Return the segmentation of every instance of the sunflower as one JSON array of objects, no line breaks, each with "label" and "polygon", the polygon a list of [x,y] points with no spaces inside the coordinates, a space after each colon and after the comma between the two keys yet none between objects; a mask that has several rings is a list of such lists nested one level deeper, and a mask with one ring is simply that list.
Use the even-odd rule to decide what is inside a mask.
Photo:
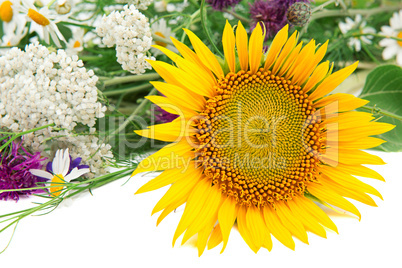
[{"label": "sunflower", "polygon": [[225,60],[220,59],[211,52],[194,33],[185,29],[194,51],[174,38],[172,40],[182,57],[163,47],[156,46],[174,62],[175,66],[159,61],[149,61],[166,82],[153,82],[154,87],[167,97],[154,96],[148,98],[167,111],[180,116],[170,123],[154,125],[136,132],[140,135],[170,143],[141,162],[132,175],[148,171],[164,171],[159,175],[144,185],[136,193],[141,193],[172,185],[156,205],[152,213],[162,212],[157,220],[158,224],[173,210],[185,203],[185,208],[173,239],[173,244],[184,233],[182,243],[197,234],[197,246],[200,256],[207,245],[209,249],[223,242],[222,252],[227,244],[232,227],[236,225],[243,239],[255,253],[262,247],[272,250],[271,234],[291,250],[295,247],[293,236],[308,244],[307,231],[326,238],[326,228],[337,232],[337,227],[316,202],[361,216],[357,208],[345,198],[350,198],[372,206],[376,205],[370,194],[381,198],[381,194],[371,186],[358,180],[354,175],[383,180],[382,176],[361,164],[385,164],[380,158],[360,150],[380,145],[385,141],[371,136],[391,130],[394,126],[384,123],[375,122],[372,114],[353,110],[369,102],[347,94],[327,95],[356,69],[358,62],[333,73],[330,62],[321,62],[326,52],[328,41],[318,47],[313,39],[304,46],[296,41],[299,33],[295,32],[289,37],[287,25],[277,33],[267,53],[263,53],[264,32],[258,24],[249,38],[244,26],[239,21],[235,33],[228,21],[224,29],[222,42]]}]

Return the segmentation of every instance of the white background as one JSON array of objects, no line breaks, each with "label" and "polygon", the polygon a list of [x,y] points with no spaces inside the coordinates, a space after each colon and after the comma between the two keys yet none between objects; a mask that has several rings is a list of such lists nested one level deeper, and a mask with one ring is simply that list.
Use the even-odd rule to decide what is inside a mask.
[{"label": "white background", "polygon": [[[290,250],[273,238],[273,250],[269,252],[263,248],[256,255],[249,249],[236,230],[232,230],[227,248],[224,253],[220,255],[221,245],[212,250],[206,250],[200,258],[192,240],[180,247],[181,239],[176,242],[176,246],[172,249],[172,238],[183,211],[182,207],[175,213],[170,214],[157,228],[155,223],[159,213],[151,217],[153,207],[169,187],[155,191],[134,196],[137,189],[149,180],[150,176],[137,175],[124,185],[126,179],[122,179],[93,191],[93,197],[88,192],[82,195],[68,206],[63,205],[48,215],[24,218],[18,226],[10,246],[0,257],[0,267],[176,267],[242,267],[257,265],[261,267],[369,267],[402,267],[402,153],[378,153],[383,159],[388,165],[370,166],[384,176],[386,183],[374,180],[364,180],[378,189],[384,197],[384,201],[374,197],[379,207],[371,207],[358,203],[357,206],[362,215],[361,221],[348,215],[337,215],[333,212],[329,212],[339,231],[339,235],[328,229],[327,240],[309,233],[309,245],[304,244],[296,239],[296,251]],[[29,198],[16,203],[12,201],[0,201],[0,214],[22,209],[30,205],[36,198]],[[11,235],[10,231],[0,234],[0,246],[2,250],[7,244]]]}]

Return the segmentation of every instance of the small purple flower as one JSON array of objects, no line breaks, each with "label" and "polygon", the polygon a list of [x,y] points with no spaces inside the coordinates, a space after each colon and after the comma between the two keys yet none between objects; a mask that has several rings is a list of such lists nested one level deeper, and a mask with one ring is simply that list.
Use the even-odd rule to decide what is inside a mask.
[{"label": "small purple flower", "polygon": [[291,5],[297,2],[309,2],[309,0],[258,0],[253,3],[255,4],[250,4],[250,13],[252,21],[252,28],[255,28],[255,25],[260,22],[265,25],[266,33],[266,38],[274,36],[277,32],[287,24],[287,16],[286,18],[287,11]]},{"label": "small purple flower", "polygon": [[156,122],[161,123],[167,123],[171,122],[178,117],[178,115],[170,113],[164,110],[158,106],[155,110],[155,118]]},{"label": "small purple flower", "polygon": [[[26,149],[22,147],[21,142],[12,142],[11,145],[3,149],[0,153],[0,190],[32,188],[33,187],[42,186],[42,184],[38,184],[36,183],[47,181],[31,174],[30,169],[42,169],[42,162],[47,158],[41,157],[40,152],[33,154],[29,153]],[[13,191],[0,193],[0,200],[13,200],[18,201],[20,196],[26,196],[34,193],[43,192],[40,188],[39,190],[29,190]]]},{"label": "small purple flower", "polygon": [[220,11],[224,10],[223,9],[237,5],[240,1],[241,0],[207,0],[205,1],[211,5],[213,9]]}]

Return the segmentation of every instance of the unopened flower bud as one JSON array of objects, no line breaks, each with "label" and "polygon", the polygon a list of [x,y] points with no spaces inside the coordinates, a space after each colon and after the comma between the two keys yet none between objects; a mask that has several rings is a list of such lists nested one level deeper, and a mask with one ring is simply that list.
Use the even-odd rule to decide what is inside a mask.
[{"label": "unopened flower bud", "polygon": [[62,1],[58,1],[57,5],[55,7],[56,12],[59,14],[63,15],[69,13],[71,10],[71,5],[69,1],[67,0],[60,0]]},{"label": "unopened flower bud", "polygon": [[295,3],[289,7],[287,14],[287,18],[289,22],[290,23],[296,26],[304,26],[309,20],[311,16],[311,9],[309,4],[302,2],[297,2]]}]

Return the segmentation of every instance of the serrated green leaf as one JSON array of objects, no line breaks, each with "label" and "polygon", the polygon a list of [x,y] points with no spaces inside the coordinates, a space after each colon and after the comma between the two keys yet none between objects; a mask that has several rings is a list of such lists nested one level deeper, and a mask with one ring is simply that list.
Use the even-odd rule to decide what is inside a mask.
[{"label": "serrated green leaf", "polygon": [[395,129],[383,134],[377,136],[387,141],[387,142],[373,149],[392,152],[402,151],[402,68],[395,65],[384,65],[376,68],[368,75],[362,92],[359,97],[371,101],[360,110],[371,111],[380,122],[384,122],[396,125]]}]

